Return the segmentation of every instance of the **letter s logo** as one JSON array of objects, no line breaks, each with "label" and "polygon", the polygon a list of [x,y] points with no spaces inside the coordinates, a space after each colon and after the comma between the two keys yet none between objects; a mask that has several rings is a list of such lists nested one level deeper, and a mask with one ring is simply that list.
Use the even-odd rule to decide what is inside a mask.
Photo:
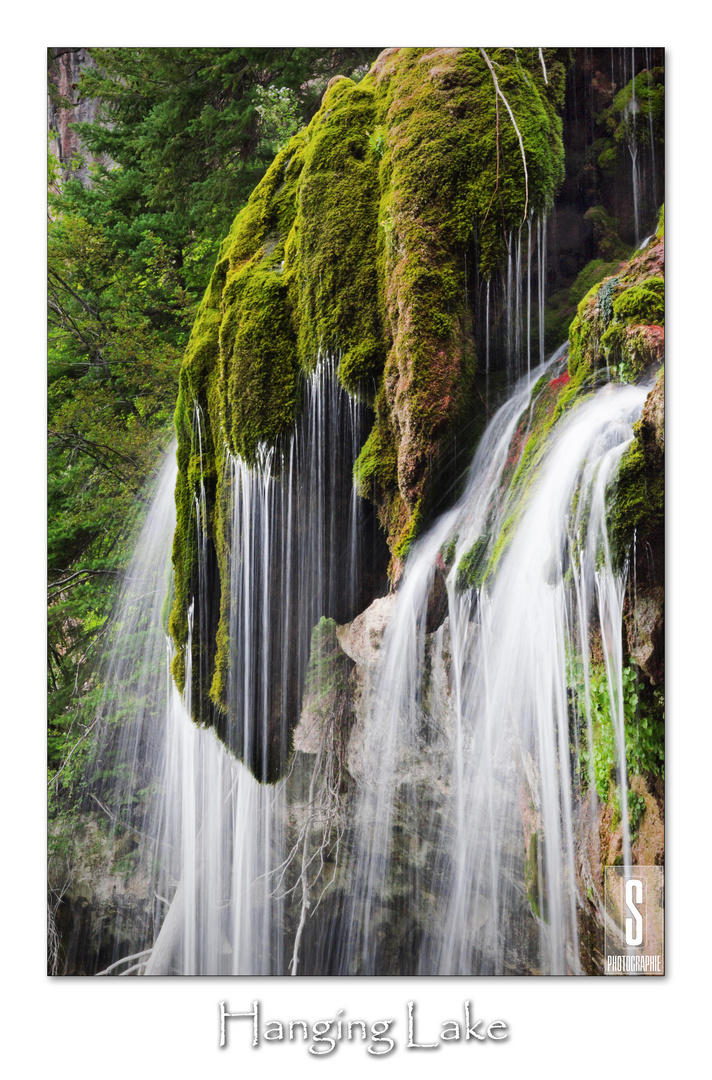
[{"label": "letter s logo", "polygon": [[631,913],[632,917],[625,917],[625,938],[627,946],[641,946],[643,942],[643,924],[641,914],[636,904],[643,904],[643,885],[640,879],[631,878],[625,881],[625,901],[627,910]]}]

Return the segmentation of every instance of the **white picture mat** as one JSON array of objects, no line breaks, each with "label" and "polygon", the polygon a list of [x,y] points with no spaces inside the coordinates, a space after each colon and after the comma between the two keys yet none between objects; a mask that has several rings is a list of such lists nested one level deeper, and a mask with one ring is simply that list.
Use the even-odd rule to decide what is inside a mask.
[{"label": "white picture mat", "polygon": [[[592,1078],[632,1063],[661,1076],[681,1067],[708,1036],[702,1010],[709,993],[704,914],[698,922],[692,911],[709,907],[707,823],[710,792],[709,621],[710,435],[712,431],[706,219],[710,179],[708,58],[693,38],[702,33],[689,2],[576,9],[571,2],[538,6],[516,3],[481,10],[473,3],[443,3],[420,15],[412,4],[258,6],[251,14],[240,4],[176,4],[158,9],[131,0],[118,6],[18,7],[7,19],[4,71],[5,150],[3,172],[3,471],[6,481],[3,521],[3,685],[11,692],[3,713],[2,918],[5,1040],[2,1054],[12,1076],[42,1074],[55,1080],[93,1075],[103,1080],[274,1075],[307,1076],[324,1067],[347,1079],[372,1068],[415,1077],[451,1070],[453,1076],[496,1075],[499,1080],[537,1076]],[[668,424],[668,532],[667,973],[664,979],[408,979],[181,979],[104,981],[45,977],[44,572],[45,555],[44,184],[45,48],[51,45],[404,43],[414,44],[538,43],[666,44],[669,96],[667,201],[670,242]],[[377,1063],[359,1043],[343,1044],[320,1065],[300,1043],[274,1043],[252,1051],[247,1022],[233,1022],[228,1049],[218,1050],[218,1000],[225,999],[232,1010],[245,1010],[256,997],[266,1018],[329,1018],[341,1007],[348,1018],[395,1018],[396,1050]],[[436,1050],[407,1051],[406,1001],[416,1000],[424,1039],[435,1038],[441,1020],[460,1018],[466,997],[486,1020],[507,1020],[511,1034],[503,1044],[453,1043]]]}]

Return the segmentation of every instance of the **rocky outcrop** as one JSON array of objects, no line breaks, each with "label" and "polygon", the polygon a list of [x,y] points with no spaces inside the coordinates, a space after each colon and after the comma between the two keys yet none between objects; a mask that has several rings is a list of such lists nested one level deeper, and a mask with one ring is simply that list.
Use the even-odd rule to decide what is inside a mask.
[{"label": "rocky outcrop", "polygon": [[[54,909],[54,919],[60,947],[54,961],[55,973],[74,975],[95,974],[121,958],[131,958],[150,931],[157,912],[150,871],[139,857],[139,838],[130,831],[116,833],[108,827],[106,818],[86,812],[72,834],[68,852],[50,857],[48,878],[50,910]],[[120,966],[125,970],[130,966],[126,963]]]},{"label": "rocky outcrop", "polygon": [[373,669],[378,662],[380,645],[387,625],[392,613],[396,597],[392,594],[377,599],[350,624],[338,627],[336,632],[341,648],[361,668]]},{"label": "rocky outcrop", "polygon": [[97,118],[99,103],[97,98],[79,98],[78,90],[81,73],[96,66],[87,48],[49,48],[48,53],[48,81],[50,89],[48,100],[48,128],[50,135],[49,150],[59,161],[61,180],[78,179],[86,188],[91,186],[90,168],[93,163],[98,162],[108,167],[112,164],[105,154],[96,158],[86,148],[79,134],[73,128],[74,123],[93,123]]}]

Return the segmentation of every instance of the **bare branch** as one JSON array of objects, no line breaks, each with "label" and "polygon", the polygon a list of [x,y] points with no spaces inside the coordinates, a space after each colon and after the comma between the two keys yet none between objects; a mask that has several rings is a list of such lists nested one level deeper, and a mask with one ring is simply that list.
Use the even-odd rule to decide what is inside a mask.
[{"label": "bare branch", "polygon": [[72,756],[77,748],[83,740],[89,734],[100,718],[98,715],[76,742],[68,755],[56,773],[52,776],[48,782],[48,788],[57,781],[64,770],[67,766]]},{"label": "bare branch", "polygon": [[506,98],[501,90],[492,64],[485,50],[482,47],[480,50],[491,74],[495,88],[496,93],[502,100],[508,112],[516,133],[518,137],[523,164],[525,180],[525,206],[522,222],[526,220],[527,215],[529,198],[528,191],[528,174],[525,151],[522,136],[515,119],[511,108]]},{"label": "bare branch", "polygon": [[[50,583],[50,590],[48,594],[48,599],[62,592],[68,583],[80,577],[83,578],[90,576],[113,575],[124,578],[123,572],[109,569],[86,569],[72,573],[68,577]],[[82,584],[82,581],[75,581],[75,584]]]},{"label": "bare branch", "polygon": [[[152,948],[149,948],[123,958],[113,963],[103,970],[96,973],[96,976],[105,976],[111,971],[122,965],[143,957],[147,957],[152,952]],[[143,966],[143,964],[137,965],[135,966],[138,967]],[[129,972],[124,972],[121,974],[126,974]],[[135,968],[131,968],[130,970],[135,970]],[[145,965],[146,961],[143,962]]]}]

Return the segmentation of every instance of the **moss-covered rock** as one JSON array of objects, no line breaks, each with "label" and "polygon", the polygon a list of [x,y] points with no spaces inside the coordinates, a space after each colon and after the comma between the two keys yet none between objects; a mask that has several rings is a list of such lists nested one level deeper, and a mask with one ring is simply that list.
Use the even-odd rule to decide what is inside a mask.
[{"label": "moss-covered rock", "polygon": [[569,373],[573,379],[592,374],[600,367],[614,367],[623,379],[637,377],[648,365],[659,362],[663,355],[664,341],[664,237],[656,235],[643,251],[638,253],[615,274],[594,285],[579,303],[576,317],[570,327]]},{"label": "moss-covered rock", "polygon": [[[397,567],[426,517],[432,493],[427,484],[436,468],[439,447],[473,410],[474,342],[467,304],[464,253],[475,229],[480,273],[487,278],[506,258],[509,231],[521,226],[527,214],[548,209],[564,173],[557,105],[561,102],[563,65],[549,55],[550,81],[545,84],[539,58],[524,51],[497,50],[486,57],[479,49],[446,50],[399,50],[384,53],[374,67],[373,76],[385,100],[385,139],[381,170],[381,221],[384,227],[385,300],[392,341],[385,368],[386,410],[378,409],[376,425],[394,432],[397,449],[396,467],[379,492],[389,526],[402,525],[390,538]],[[524,173],[518,134],[496,92],[488,58],[496,67],[498,85],[516,117],[528,167]]]},{"label": "moss-covered rock", "polygon": [[[225,522],[226,496],[223,463],[225,450],[253,462],[261,444],[271,444],[295,421],[300,373],[311,371],[320,353],[338,356],[340,381],[349,392],[366,398],[375,406],[375,423],[354,470],[359,492],[376,503],[393,555],[392,576],[397,577],[407,548],[426,522],[442,482],[441,452],[465,429],[473,432],[475,354],[466,253],[475,246],[477,274],[488,277],[503,264],[512,235],[531,215],[549,210],[564,173],[560,113],[565,79],[564,55],[552,50],[525,50],[386,49],[364,80],[333,79],[313,120],[283,148],[233,224],[200,308],[183,364],[176,418],[179,445],[178,520],[174,549],[175,601],[169,624],[178,650],[173,673],[182,690],[188,668],[201,674],[199,688],[193,679],[191,705],[195,720],[224,725],[230,547]],[[208,602],[194,605],[193,655],[187,659],[188,611],[198,591],[199,548],[207,558]]]},{"label": "moss-covered rock", "polygon": [[597,242],[599,258],[606,261],[625,259],[630,253],[630,249],[623,243],[618,234],[618,223],[602,206],[598,205],[589,209],[584,215],[584,220],[590,222],[593,227],[594,236]]},{"label": "moss-covered rock", "polygon": [[303,363],[310,364],[319,352],[341,353],[340,376],[345,387],[356,394],[360,389],[372,393],[375,381],[382,373],[386,351],[379,300],[378,249],[379,164],[381,159],[370,137],[378,122],[377,94],[369,79],[355,85],[343,77],[332,84],[325,95],[318,122],[310,126],[299,192],[295,250],[296,288],[292,297],[294,316],[299,328],[299,352]]},{"label": "moss-covered rock", "polygon": [[616,147],[623,147],[632,140],[633,132],[639,145],[648,146],[652,142],[662,144],[664,137],[665,99],[664,72],[662,66],[649,70],[643,70],[614,96],[612,105],[598,117],[598,123],[603,123],[611,139],[601,148],[599,162],[602,168],[611,168],[616,158]]},{"label": "moss-covered rock", "polygon": [[571,325],[576,316],[578,306],[586,294],[606,278],[611,276],[622,269],[621,259],[630,253],[626,250],[624,255],[610,260],[598,257],[588,262],[578,274],[571,285],[553,294],[547,302],[545,312],[545,343],[548,350],[552,351],[568,339]]},{"label": "moss-covered rock", "polygon": [[665,100],[664,71],[662,67],[655,67],[650,70],[644,70],[613,96],[613,100],[596,118],[596,128],[601,133],[594,143],[597,165],[603,181],[615,184],[629,170],[632,150],[656,152],[661,159],[664,155],[664,134]]},{"label": "moss-covered rock", "polygon": [[530,840],[525,863],[525,884],[527,899],[534,915],[543,920],[548,922],[548,910],[545,883],[545,876],[542,872],[545,856],[544,833],[541,829],[533,833]]},{"label": "moss-covered rock", "polygon": [[619,561],[631,549],[634,533],[644,550],[646,542],[659,548],[664,527],[664,371],[661,371],[646,401],[641,419],[635,426],[635,438],[622,458],[615,483],[615,493],[610,502],[611,507],[609,525],[612,543]]}]

